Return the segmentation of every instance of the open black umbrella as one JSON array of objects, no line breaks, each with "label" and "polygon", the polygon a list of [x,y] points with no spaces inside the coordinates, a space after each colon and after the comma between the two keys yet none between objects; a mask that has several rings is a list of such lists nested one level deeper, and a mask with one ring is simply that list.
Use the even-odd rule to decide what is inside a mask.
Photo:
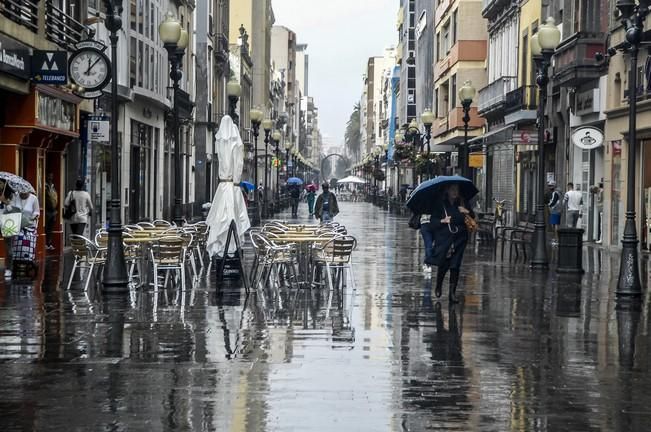
[{"label": "open black umbrella", "polygon": [[461,176],[456,175],[454,176],[440,176],[426,181],[422,183],[414,190],[406,204],[407,207],[417,214],[430,214],[435,204],[439,202],[443,195],[443,191],[446,186],[453,184],[458,184],[461,197],[467,202],[471,200],[479,192],[471,180]]}]

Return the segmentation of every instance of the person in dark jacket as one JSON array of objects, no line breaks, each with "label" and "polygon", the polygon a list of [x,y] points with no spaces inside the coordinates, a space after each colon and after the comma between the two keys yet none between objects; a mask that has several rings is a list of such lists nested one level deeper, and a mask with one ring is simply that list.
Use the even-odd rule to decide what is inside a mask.
[{"label": "person in dark jacket", "polygon": [[474,218],[475,216],[472,210],[467,208],[459,193],[459,188],[457,184],[452,184],[445,189],[443,199],[433,209],[430,226],[434,233],[434,244],[433,263],[438,267],[435,291],[437,297],[441,296],[443,282],[446,274],[450,269],[450,278],[449,299],[450,303],[457,303],[456,291],[459,280],[459,273],[465,249],[469,236],[464,220],[466,213]]},{"label": "person in dark jacket", "polygon": [[322,223],[331,221],[339,212],[337,200],[335,194],[329,191],[329,184],[325,183],[322,186],[322,193],[317,199],[315,209],[315,215]]}]

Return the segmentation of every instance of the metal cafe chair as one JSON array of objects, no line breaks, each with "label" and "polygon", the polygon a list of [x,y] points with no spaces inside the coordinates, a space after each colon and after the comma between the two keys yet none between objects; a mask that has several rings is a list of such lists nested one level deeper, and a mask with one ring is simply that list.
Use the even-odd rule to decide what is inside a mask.
[{"label": "metal cafe chair", "polygon": [[181,289],[185,292],[185,260],[186,256],[185,249],[186,242],[181,236],[167,236],[160,238],[153,243],[150,252],[153,270],[154,288],[157,293],[158,289],[158,273],[163,270],[165,271],[165,279],[162,287],[166,288],[169,278],[170,272],[174,271],[180,279]]},{"label": "metal cafe chair", "polygon": [[74,277],[77,270],[88,269],[85,278],[86,278],[84,290],[87,290],[91,277],[93,277],[95,266],[100,268],[105,264],[106,258],[106,248],[100,248],[96,243],[80,235],[70,234],[70,244],[72,249],[74,260],[72,269],[66,289],[70,289]]},{"label": "metal cafe chair", "polygon": [[274,280],[280,282],[280,274],[285,270],[284,274],[288,274],[287,282],[294,287],[298,279],[297,275],[298,261],[298,252],[295,244],[279,245],[274,244],[272,239],[268,238],[263,234],[259,232],[251,232],[250,236],[255,252],[254,265],[252,269],[252,278],[255,288],[264,280],[264,287],[269,283],[272,274],[276,274]]},{"label": "metal cafe chair", "polygon": [[151,229],[156,227],[153,223],[146,221],[142,221],[140,222],[139,222],[135,225],[139,226],[144,229]]},{"label": "metal cafe chair", "polygon": [[174,225],[170,222],[165,220],[159,219],[155,220],[154,220],[152,224],[156,227],[162,228],[167,227],[171,227]]},{"label": "metal cafe chair", "polygon": [[[355,279],[352,264],[352,254],[357,245],[357,241],[353,236],[343,235],[334,238],[321,246],[316,244],[313,248],[312,284],[316,285],[320,285],[317,278],[319,268],[325,268],[326,280],[330,291],[329,304],[331,302],[333,291],[340,286],[345,286],[346,268],[350,271],[351,284],[354,292],[356,290]],[[336,285],[333,281],[333,272],[336,281]]]}]

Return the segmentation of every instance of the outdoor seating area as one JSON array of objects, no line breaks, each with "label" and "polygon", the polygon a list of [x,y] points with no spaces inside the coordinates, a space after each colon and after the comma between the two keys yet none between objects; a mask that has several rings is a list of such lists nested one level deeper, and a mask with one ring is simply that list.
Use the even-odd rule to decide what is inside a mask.
[{"label": "outdoor seating area", "polygon": [[[285,297],[292,303],[296,302],[302,293],[311,297],[313,292],[327,300],[324,306],[326,319],[330,316],[332,309],[345,310],[344,303],[348,294],[354,294],[356,288],[353,261],[353,255],[357,245],[357,240],[347,232],[346,227],[335,222],[319,225],[290,224],[282,221],[273,221],[266,224],[261,228],[249,231],[249,236],[255,254],[249,277],[255,290],[265,297],[270,297],[270,304],[278,304],[276,300]],[[344,316],[344,324],[350,324],[350,316]],[[294,309],[290,303],[288,309]]]},{"label": "outdoor seating area", "polygon": [[[186,275],[191,275],[193,281],[197,281],[206,269],[209,262],[206,256],[206,243],[208,235],[208,226],[204,221],[179,227],[172,223],[164,220],[157,220],[152,222],[145,221],[123,227],[122,240],[130,287],[133,289],[152,285],[157,292],[160,287],[164,288],[171,284],[185,290]],[[69,290],[77,275],[87,291],[92,279],[96,283],[101,283],[108,250],[109,234],[106,229],[99,229],[92,240],[80,235],[71,235],[70,240],[74,260],[72,270],[68,278],[67,287]]]}]

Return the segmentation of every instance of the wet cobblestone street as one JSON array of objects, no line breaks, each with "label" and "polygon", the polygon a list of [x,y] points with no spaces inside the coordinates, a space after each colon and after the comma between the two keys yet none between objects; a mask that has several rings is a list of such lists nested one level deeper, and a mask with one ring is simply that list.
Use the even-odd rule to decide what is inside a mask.
[{"label": "wet cobblestone street", "polygon": [[[639,308],[616,305],[611,279],[615,279],[619,256],[591,248],[585,255],[586,274],[581,278],[559,277],[554,271],[533,274],[526,265],[493,260],[492,246],[468,247],[461,277],[461,304],[449,308],[446,294],[440,299],[433,297],[431,283],[421,272],[422,243],[418,233],[408,228],[406,221],[365,203],[344,203],[338,219],[359,242],[354,258],[355,292],[349,283],[333,314],[325,313],[327,292],[306,290],[274,300],[264,289],[248,294],[234,281],[218,288],[213,273],[182,292],[169,288],[155,298],[152,290],[138,291],[132,298],[104,298],[94,289],[84,292],[82,283],[74,283],[70,292],[64,289],[69,266],[50,261],[43,285],[0,284],[0,431],[413,431],[436,430],[479,431],[647,431],[651,422],[651,351],[648,297]],[[303,204],[299,220],[309,223]],[[646,288],[647,258],[641,267]]]}]

